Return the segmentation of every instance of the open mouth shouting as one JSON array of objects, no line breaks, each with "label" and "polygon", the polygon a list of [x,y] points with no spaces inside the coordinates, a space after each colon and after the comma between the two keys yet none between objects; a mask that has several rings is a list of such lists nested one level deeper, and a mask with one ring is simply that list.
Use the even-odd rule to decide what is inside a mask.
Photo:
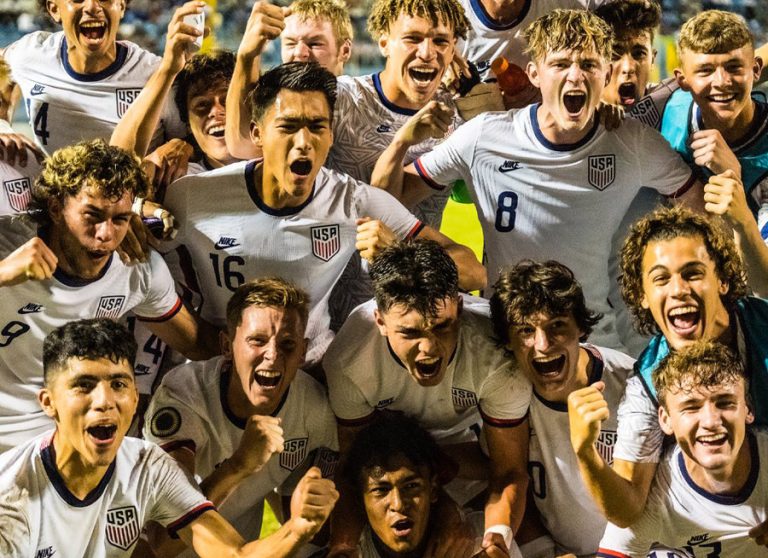
[{"label": "open mouth shouting", "polygon": [[420,68],[408,68],[408,74],[411,79],[418,88],[423,89],[430,87],[434,83],[435,83],[438,76],[438,70],[434,68]]},{"label": "open mouth shouting", "polygon": [[536,372],[538,374],[544,377],[554,377],[560,374],[564,366],[566,359],[565,355],[560,355],[558,356],[553,356],[537,357],[532,360],[532,366]]},{"label": "open mouth shouting", "polygon": [[442,364],[443,358],[427,358],[415,361],[414,364],[416,376],[419,381],[429,383],[436,381],[439,377],[442,369]]},{"label": "open mouth shouting", "polygon": [[619,85],[618,90],[619,99],[621,104],[625,106],[629,106],[634,105],[637,100],[638,93],[637,86],[634,82],[626,82]]},{"label": "open mouth shouting", "polygon": [[302,158],[293,161],[289,166],[290,170],[292,174],[299,178],[305,178],[309,176],[312,170],[313,165],[311,160]]},{"label": "open mouth shouting", "polygon": [[701,320],[701,314],[699,308],[693,305],[687,305],[671,309],[667,314],[667,320],[672,331],[677,335],[684,338],[694,338]]},{"label": "open mouth shouting", "polygon": [[223,139],[225,134],[225,124],[216,124],[210,127],[209,127],[206,134],[214,137],[218,139]]},{"label": "open mouth shouting", "polygon": [[574,117],[580,116],[586,105],[587,101],[587,94],[582,91],[569,91],[564,93],[563,98],[563,104],[569,116]]},{"label": "open mouth shouting", "polygon": [[106,22],[100,21],[86,21],[80,23],[79,28],[80,35],[85,39],[86,43],[91,44],[99,44],[105,36],[107,31],[107,26]]},{"label": "open mouth shouting", "polygon": [[273,370],[258,370],[254,372],[253,380],[263,389],[268,390],[272,390],[277,388],[283,376],[281,372]]},{"label": "open mouth shouting", "polygon": [[112,423],[102,423],[87,427],[86,432],[93,443],[98,447],[103,447],[111,445],[115,440],[117,429],[117,425]]},{"label": "open mouth shouting", "polygon": [[414,521],[408,518],[404,518],[397,521],[391,525],[392,530],[397,538],[407,538],[413,531]]}]

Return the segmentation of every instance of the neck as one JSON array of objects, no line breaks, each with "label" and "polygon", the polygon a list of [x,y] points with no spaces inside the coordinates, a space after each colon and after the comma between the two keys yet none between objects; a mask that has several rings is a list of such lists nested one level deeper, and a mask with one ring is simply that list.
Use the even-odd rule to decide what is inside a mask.
[{"label": "neck", "polygon": [[254,169],[254,183],[259,190],[259,195],[262,201],[269,207],[276,210],[300,206],[306,202],[312,192],[312,187],[308,188],[304,194],[300,196],[296,196],[292,195],[285,190],[271,171],[267,166],[265,161]]},{"label": "neck", "polygon": [[732,123],[725,123],[702,111],[702,120],[706,129],[715,129],[719,131],[727,143],[735,143],[746,135],[752,125],[756,108],[753,100],[748,105],[736,118]]},{"label": "neck", "polygon": [[207,155],[208,154],[203,154],[203,155],[208,166],[213,169],[221,168],[221,167],[238,162],[241,160],[230,156],[225,159],[217,159]]},{"label": "neck", "polygon": [[82,269],[77,265],[76,260],[67,249],[63,241],[63,237],[56,229],[55,224],[49,228],[50,236],[47,240],[47,243],[58,260],[57,263],[57,268],[67,275],[73,277],[87,281],[97,278],[104,268],[105,263],[93,270],[87,271]]},{"label": "neck", "polygon": [[683,452],[685,467],[692,480],[700,487],[710,493],[724,496],[738,494],[745,486],[749,478],[751,470],[751,447],[746,437],[743,441],[735,460],[720,469],[714,470],[709,470],[702,467]]},{"label": "neck", "polygon": [[577,143],[587,136],[594,124],[597,114],[593,112],[591,117],[582,129],[574,130],[562,130],[550,112],[542,103],[537,110],[537,117],[540,131],[549,142],[558,145],[567,145]]},{"label": "neck", "polygon": [[403,109],[415,110],[419,110],[423,107],[416,103],[409,100],[406,94],[398,87],[396,78],[391,74],[398,71],[387,64],[384,69],[380,74],[380,79],[382,90],[384,95],[390,102]]},{"label": "neck", "polygon": [[489,16],[496,22],[501,25],[511,22],[518,18],[526,3],[526,0],[481,0],[481,4]]},{"label": "neck", "polygon": [[53,444],[56,456],[56,467],[68,490],[81,501],[96,488],[108,470],[109,465],[102,466],[89,464],[82,460],[82,456],[71,446],[63,442],[58,432],[54,436]]},{"label": "neck", "polygon": [[239,377],[235,369],[234,363],[230,363],[229,379],[227,389],[227,404],[232,413],[241,420],[245,420],[254,415],[260,415],[269,416],[276,410],[277,404],[269,406],[264,405],[260,406],[255,406],[252,404],[243,390]]},{"label": "neck", "polygon": [[76,72],[82,74],[94,74],[102,71],[109,67],[116,60],[117,54],[117,46],[114,42],[106,52],[85,53],[68,43],[67,46],[67,56],[70,67]]}]

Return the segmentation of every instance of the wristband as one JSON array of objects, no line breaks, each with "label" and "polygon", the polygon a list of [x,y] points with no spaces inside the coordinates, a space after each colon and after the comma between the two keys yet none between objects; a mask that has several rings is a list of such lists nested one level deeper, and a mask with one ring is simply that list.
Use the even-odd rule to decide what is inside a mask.
[{"label": "wristband", "polygon": [[132,212],[137,215],[142,216],[142,212],[145,199],[141,197],[137,196],[134,200],[132,206]]},{"label": "wristband", "polygon": [[490,527],[485,530],[485,535],[488,535],[490,533],[496,533],[501,535],[507,547],[508,553],[512,547],[513,540],[514,538],[514,534],[512,530],[509,526],[501,524],[497,524]]},{"label": "wristband", "polygon": [[169,212],[161,207],[158,208],[153,211],[153,216],[157,218],[163,220],[170,216]]}]

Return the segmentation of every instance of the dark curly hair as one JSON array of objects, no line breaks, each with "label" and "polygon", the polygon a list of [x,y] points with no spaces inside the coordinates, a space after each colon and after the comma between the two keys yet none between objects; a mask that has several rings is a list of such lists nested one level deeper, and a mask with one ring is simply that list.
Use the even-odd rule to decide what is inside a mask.
[{"label": "dark curly hair", "polygon": [[649,33],[652,41],[655,29],[661,24],[661,7],[655,0],[622,0],[604,4],[593,11],[595,14],[608,23],[614,32],[616,40],[620,41],[632,36],[645,32]]},{"label": "dark curly hair", "polygon": [[525,323],[526,319],[538,313],[542,313],[552,317],[572,314],[579,328],[583,333],[581,340],[585,340],[603,315],[587,309],[581,285],[575,278],[573,272],[566,266],[556,261],[550,260],[542,263],[529,260],[523,260],[512,268],[503,270],[494,286],[494,292],[490,300],[491,318],[497,341],[503,346],[509,345],[509,330],[512,325]]},{"label": "dark curly hair", "polygon": [[621,272],[620,283],[623,298],[634,319],[636,329],[643,334],[653,334],[660,331],[649,309],[642,308],[642,301],[644,296],[642,261],[649,242],[669,241],[678,237],[699,238],[703,241],[709,257],[713,260],[718,278],[728,286],[728,292],[721,297],[726,308],[732,308],[736,300],[748,294],[747,275],[743,262],[732,237],[723,227],[719,220],[696,213],[682,206],[660,208],[636,222],[632,227],[623,245],[620,255],[620,264]]},{"label": "dark curly hair", "polygon": [[175,80],[175,90],[174,99],[182,121],[188,124],[188,102],[190,98],[209,89],[215,84],[223,81],[228,85],[234,72],[235,62],[235,55],[230,51],[221,49],[195,55],[188,61],[183,69],[177,76]]}]

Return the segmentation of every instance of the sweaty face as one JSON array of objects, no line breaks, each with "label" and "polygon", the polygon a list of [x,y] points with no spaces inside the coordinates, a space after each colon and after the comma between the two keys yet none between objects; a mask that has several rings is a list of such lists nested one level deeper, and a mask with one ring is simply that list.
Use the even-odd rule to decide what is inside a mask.
[{"label": "sweaty face", "polygon": [[643,32],[638,34],[623,38],[615,42],[612,63],[612,70],[610,82],[603,92],[603,100],[608,103],[630,107],[636,103],[645,93],[653,63],[654,55],[650,33]]},{"label": "sweaty face", "polygon": [[667,241],[651,241],[646,247],[642,262],[642,285],[644,293],[642,307],[650,311],[660,330],[672,348],[678,350],[699,339],[713,340],[719,338],[728,327],[728,313],[720,297],[728,292],[728,286],[719,279],[714,262],[709,255],[701,237],[678,237]]},{"label": "sweaty face", "polygon": [[735,126],[747,126],[751,122],[753,111],[751,92],[755,80],[760,76],[761,64],[756,60],[752,46],[745,46],[723,54],[706,54],[683,50],[681,58],[681,71],[675,72],[682,88],[690,91],[702,111],[702,115],[707,126],[723,130]]},{"label": "sweaty face", "polygon": [[285,19],[285,27],[280,36],[281,42],[281,58],[283,63],[298,61],[308,62],[313,60],[337,76],[342,74],[344,64],[349,58],[351,52],[349,40],[338,45],[330,22],[323,19],[303,19],[298,15],[291,15]]},{"label": "sweaty face", "polygon": [[131,215],[132,195],[127,191],[117,200],[108,199],[95,188],[84,187],[76,196],[65,198],[63,207],[53,202],[50,211],[53,224],[51,232],[53,244],[59,247],[57,255],[66,271],[82,279],[93,279],[99,275],[111,255],[124,239],[129,227]]},{"label": "sweaty face", "polygon": [[416,310],[409,309],[404,304],[395,304],[386,312],[376,311],[376,320],[381,334],[386,337],[392,350],[414,380],[421,386],[434,386],[441,382],[456,348],[460,325],[461,299],[447,299],[439,302],[435,316],[425,316]]},{"label": "sweaty face", "polygon": [[224,136],[225,128],[225,105],[228,83],[227,81],[220,81],[209,87],[198,86],[193,88],[187,100],[188,112],[188,120],[192,133],[201,149],[209,160],[214,163],[227,164],[234,161],[227,149]]},{"label": "sweaty face", "polygon": [[588,131],[604,88],[610,75],[610,67],[602,57],[594,51],[564,50],[548,53],[543,60],[528,63],[528,74],[531,82],[541,90],[542,104],[539,110],[539,123],[545,136],[553,138],[559,143],[572,143],[582,138]]},{"label": "sweaty face", "polygon": [[252,123],[252,139],[262,150],[264,160],[263,165],[265,185],[273,189],[297,205],[303,202],[310,194],[316,176],[326,159],[332,143],[331,118],[330,107],[323,93],[319,91],[299,92],[283,89],[278,94],[273,105],[267,110],[259,123]]},{"label": "sweaty face", "polygon": [[426,468],[414,466],[408,459],[402,456],[395,456],[386,467],[375,467],[364,470],[364,489],[363,498],[365,510],[372,530],[385,546],[394,553],[401,554],[412,552],[418,549],[424,538],[427,530],[431,505],[437,498],[436,488]]},{"label": "sweaty face", "polygon": [[439,87],[443,76],[453,58],[456,40],[452,29],[441,20],[436,26],[428,19],[401,14],[391,25],[388,32],[379,39],[379,47],[386,60],[385,70],[381,73],[382,86],[388,99],[397,105],[406,108],[418,110],[433,98]]},{"label": "sweaty face", "polygon": [[304,325],[297,311],[265,306],[249,306],[243,313],[241,322],[231,343],[231,357],[233,361],[233,367],[239,379],[239,386],[251,406],[260,414],[270,414],[275,410],[293,380],[305,354]]},{"label": "sweaty face", "polygon": [[132,364],[124,359],[116,363],[106,358],[91,360],[72,358],[67,361],[63,370],[57,372],[49,385],[41,391],[40,400],[46,414],[57,422],[56,447],[59,456],[77,453],[82,464],[91,467],[106,467],[113,461],[123,439],[129,428],[138,404],[138,393],[135,385]]},{"label": "sweaty face", "polygon": [[746,425],[753,422],[753,417],[747,406],[744,381],[740,380],[734,383],[718,385],[710,388],[686,386],[688,389],[667,392],[665,406],[660,409],[660,423],[665,433],[675,436],[676,440],[684,454],[687,468],[693,478],[698,484],[706,486],[704,480],[711,474],[725,474],[729,475],[732,471],[746,434]]},{"label": "sweaty face", "polygon": [[[513,351],[517,362],[531,382],[539,395],[550,401],[565,402],[570,392],[586,385],[587,379],[587,354],[580,349],[579,341],[583,333],[578,326],[572,314],[554,317],[541,313],[532,316],[523,323],[511,325],[509,333],[510,343],[509,348]],[[579,361],[582,352],[584,357],[580,373]]]},{"label": "sweaty face", "polygon": [[69,48],[74,48],[86,55],[114,53],[117,31],[125,10],[125,2],[121,0],[49,0],[47,6],[49,13],[54,20],[61,24],[64,30]]}]

